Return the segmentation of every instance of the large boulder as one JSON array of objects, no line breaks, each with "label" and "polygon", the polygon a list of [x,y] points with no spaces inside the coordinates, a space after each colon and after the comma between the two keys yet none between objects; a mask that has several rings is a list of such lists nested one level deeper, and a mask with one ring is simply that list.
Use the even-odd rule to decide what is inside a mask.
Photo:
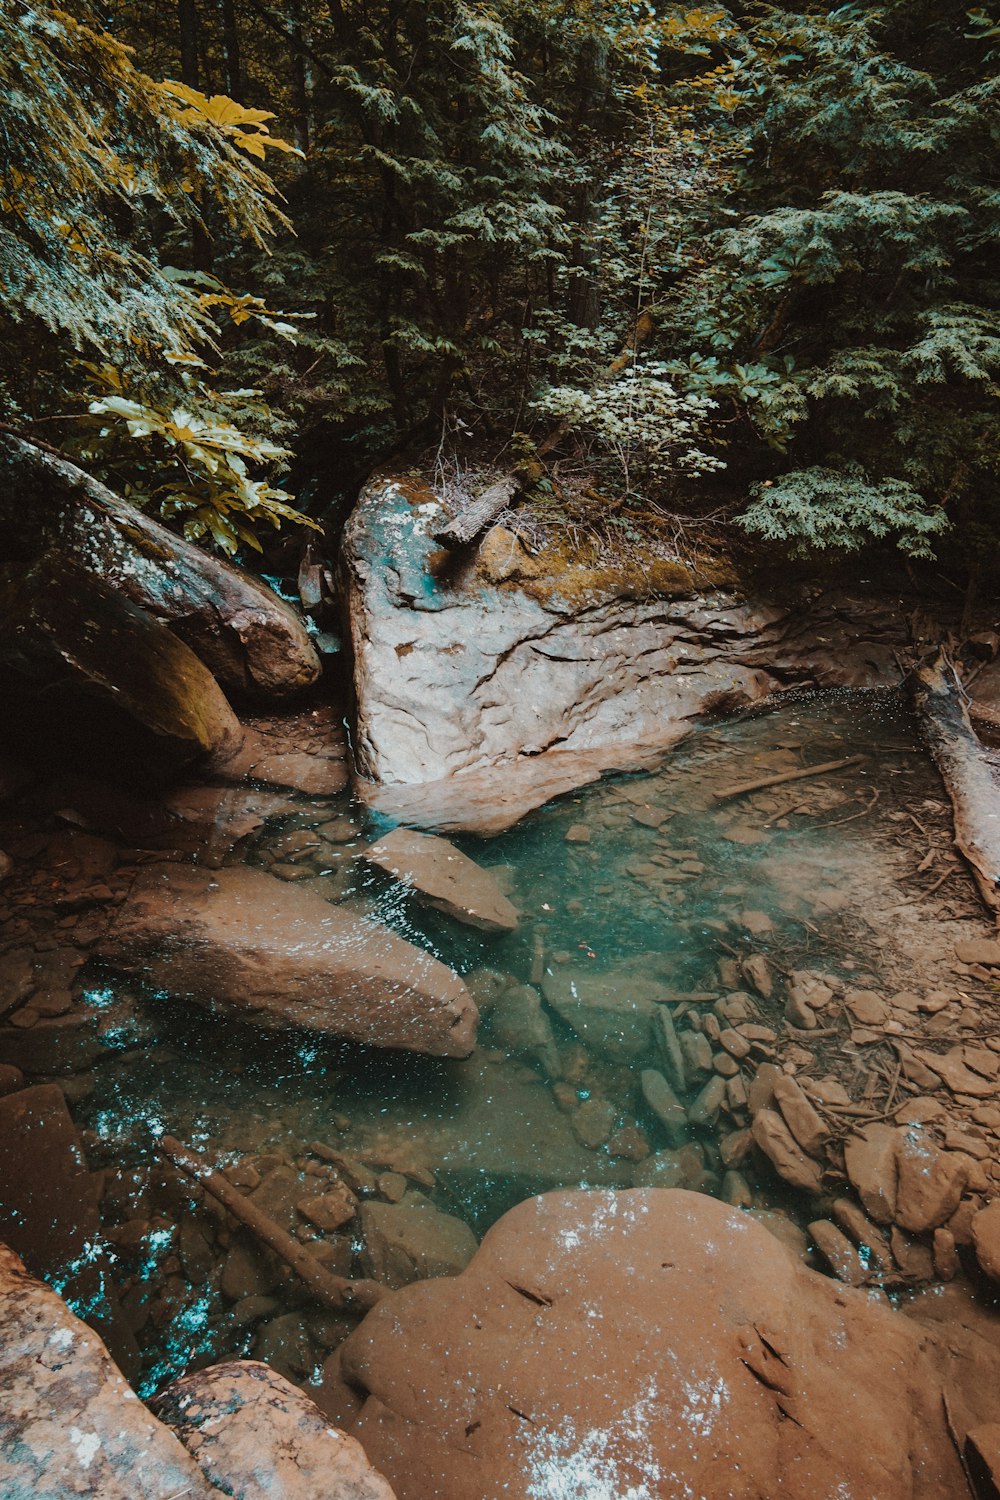
[{"label": "large boulder", "polygon": [[556,794],[614,767],[634,768],[677,741],[705,712],[738,709],[792,684],[883,686],[899,682],[891,648],[905,640],[903,617],[888,606],[838,597],[804,610],[802,600],[753,602],[720,578],[699,577],[680,563],[654,563],[645,579],[634,570],[578,566],[562,556],[530,560],[515,537],[505,532],[506,563],[497,557],[496,537],[487,536],[476,559],[463,562],[439,551],[432,537],[444,518],[442,505],[426,484],[381,476],[367,486],[346,528],[343,552],[358,709],[355,747],[359,772],[379,789],[365,792],[387,814],[420,826],[494,830]]},{"label": "large boulder", "polygon": [[[697,1496],[701,1500],[815,1500],[819,1496],[876,1496],[881,1500],[966,1500],[966,1480],[949,1429],[941,1382],[926,1351],[930,1336],[877,1299],[808,1271],[761,1224],[707,1197],[678,1190],[560,1192],[522,1203],[491,1229],[468,1268],[457,1279],[413,1285],[380,1303],[342,1347],[340,1372],[367,1399],[351,1429],[402,1500],[494,1500],[523,1497]],[[993,1348],[990,1372],[978,1371],[979,1407],[994,1402],[1000,1352]]]},{"label": "large boulder", "polygon": [[322,668],[319,657],[300,617],[264,584],[232,564],[221,561],[175,535],[65,459],[11,435],[0,435],[0,531],[5,559],[28,564],[43,550],[53,546],[103,579],[119,593],[170,626],[174,633],[188,644],[228,689],[266,698],[287,696],[317,681]]},{"label": "large boulder", "polygon": [[190,998],[212,1010],[270,1029],[299,1027],[381,1047],[396,1047],[441,1056],[466,1057],[474,1046],[478,1012],[464,984],[450,969],[417,947],[383,927],[334,906],[315,893],[251,867],[226,867],[211,874],[172,863],[145,868],[101,941],[100,952],[117,967],[138,976],[159,991]]},{"label": "large boulder", "polygon": [[58,553],[47,553],[23,577],[0,584],[0,681],[3,685],[9,733],[36,759],[60,761],[70,755],[96,766],[152,781],[161,780],[195,760],[230,754],[242,743],[242,730],[212,674],[186,645],[147,612],[126,600],[104,581]]},{"label": "large boulder", "polygon": [[141,1403],[119,1373],[97,1335],[75,1317],[53,1290],[31,1277],[11,1250],[0,1244],[0,1492],[6,1500],[68,1500],[72,1497],[117,1500],[216,1500],[223,1495],[245,1500],[394,1500],[390,1486],[371,1468],[357,1442],[331,1426],[307,1397],[268,1367],[249,1362],[210,1367],[174,1383],[157,1397],[159,1421]]},{"label": "large boulder", "polygon": [[68,1500],[72,1495],[110,1500],[216,1500],[219,1492],[207,1481],[178,1440],[145,1409],[120,1374],[97,1335],[72,1315],[54,1291],[28,1275],[15,1253],[0,1244],[0,1493],[8,1500]]},{"label": "large boulder", "polygon": [[218,1491],[224,1495],[271,1500],[395,1500],[387,1482],[371,1467],[358,1441],[330,1426],[310,1398],[265,1364],[255,1361],[239,1361],[199,1370],[174,1382],[152,1402],[153,1410],[174,1432]]}]

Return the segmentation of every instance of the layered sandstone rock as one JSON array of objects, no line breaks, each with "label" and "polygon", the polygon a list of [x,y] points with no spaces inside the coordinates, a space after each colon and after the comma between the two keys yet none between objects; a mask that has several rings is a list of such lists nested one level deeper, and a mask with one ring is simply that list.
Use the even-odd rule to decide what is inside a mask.
[{"label": "layered sandstone rock", "polygon": [[480,567],[437,552],[433,537],[444,511],[431,490],[418,482],[379,478],[366,488],[346,529],[344,553],[358,705],[356,752],[360,773],[379,789],[366,792],[387,813],[420,826],[494,831],[556,794],[593,779],[608,768],[638,767],[685,735],[692,721],[707,712],[738,710],[788,685],[873,686],[899,683],[891,647],[904,639],[903,625],[890,606],[849,599],[753,603],[732,590],[707,589],[679,564],[663,570],[645,591],[626,573],[593,575],[561,560],[551,577],[529,576],[515,566],[498,569],[486,537]]},{"label": "layered sandstone rock", "polygon": [[[701,1195],[681,1191],[559,1192],[522,1203],[492,1228],[467,1270],[455,1280],[416,1285],[394,1295],[369,1314],[342,1350],[341,1372],[367,1399],[352,1429],[403,1500],[504,1500],[517,1496],[696,1495],[702,1500],[757,1500],[764,1495],[813,1500],[822,1495],[878,1496],[878,1500],[965,1500],[966,1482],[945,1415],[941,1383],[926,1352],[930,1335],[870,1296],[808,1271],[753,1219]],[[1000,1374],[1000,1350],[989,1354],[991,1376],[978,1369],[975,1419],[984,1422],[983,1382]]]},{"label": "layered sandstone rock", "polygon": [[489,932],[509,932],[517,928],[518,912],[500,889],[494,876],[442,838],[397,828],[363,851],[363,858],[370,864],[412,889],[423,901],[459,921]]},{"label": "layered sandstone rock", "polygon": [[271,1029],[298,1027],[383,1047],[397,1047],[436,1055],[465,1057],[474,1046],[478,1012],[464,984],[449,968],[387,929],[332,905],[313,892],[279,880],[253,867],[226,867],[212,874],[168,863],[145,868],[101,942],[101,953],[119,968],[139,976],[158,990],[192,999],[210,1009]]}]

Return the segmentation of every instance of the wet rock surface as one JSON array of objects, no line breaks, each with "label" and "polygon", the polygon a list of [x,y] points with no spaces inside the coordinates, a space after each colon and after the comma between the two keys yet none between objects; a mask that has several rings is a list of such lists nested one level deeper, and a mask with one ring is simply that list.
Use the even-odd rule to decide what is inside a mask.
[{"label": "wet rock surface", "polygon": [[141,781],[161,782],[196,760],[233,752],[242,741],[241,727],[213,676],[191,650],[153,616],[117,594],[107,582],[55,553],[48,553],[15,583],[0,586],[0,670],[14,746],[29,756],[52,763],[73,756]]},{"label": "wet rock surface", "polygon": [[177,637],[187,643],[225,687],[265,698],[289,696],[314,683],[320,675],[320,660],[301,619],[259,579],[183,540],[65,460],[7,433],[0,438],[0,526],[6,559],[27,564],[46,548],[54,547],[79,566],[100,577],[127,601],[170,625]]},{"label": "wet rock surface", "polygon": [[262,871],[246,867],[221,870],[212,878],[170,865],[145,869],[101,941],[101,953],[118,967],[139,975],[150,985],[266,1027],[300,1027],[385,1047],[400,1047],[447,1056],[466,1056],[474,1044],[477,1011],[463,983],[444,965],[386,929],[363,925],[310,891],[298,890]]},{"label": "wet rock surface", "polygon": [[[521,1204],[491,1230],[467,1270],[456,1281],[410,1287],[370,1314],[341,1351],[342,1374],[368,1396],[352,1430],[403,1500],[485,1500],[515,1494],[690,1493],[712,1500],[767,1495],[873,1494],[882,1500],[965,1497],[967,1483],[945,1418],[940,1381],[925,1350],[926,1336],[880,1303],[802,1268],[763,1227],[701,1195],[680,1192],[558,1193]],[[992,1349],[990,1363],[1000,1374],[1000,1349]]]},{"label": "wet rock surface", "polygon": [[364,850],[365,861],[402,883],[428,904],[459,921],[491,932],[510,932],[517,927],[517,911],[500,889],[494,877],[442,838],[398,827]]},{"label": "wet rock surface", "polygon": [[213,1500],[218,1491],[205,1480],[178,1440],[141,1405],[118,1371],[97,1335],[72,1315],[54,1292],[27,1274],[15,1254],[0,1245],[0,1317],[4,1334],[0,1341],[0,1492],[14,1500],[80,1495],[109,1500],[168,1500],[181,1494],[193,1500]]}]

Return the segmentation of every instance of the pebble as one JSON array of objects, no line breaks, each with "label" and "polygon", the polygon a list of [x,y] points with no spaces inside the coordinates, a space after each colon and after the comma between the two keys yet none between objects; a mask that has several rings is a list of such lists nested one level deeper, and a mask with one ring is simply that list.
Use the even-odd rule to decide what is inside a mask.
[{"label": "pebble", "polygon": [[815,1156],[821,1153],[824,1146],[831,1138],[831,1131],[816,1109],[809,1101],[799,1084],[794,1079],[782,1074],[775,1080],[772,1096],[797,1142],[808,1155]]},{"label": "pebble", "polygon": [[614,1107],[606,1100],[595,1098],[583,1101],[572,1117],[571,1124],[573,1132],[580,1144],[589,1149],[596,1149],[608,1140],[612,1132],[616,1113]]},{"label": "pebble", "polygon": [[688,1112],[690,1123],[697,1126],[713,1124],[726,1097],[726,1081],[716,1074],[705,1085],[692,1104]]}]

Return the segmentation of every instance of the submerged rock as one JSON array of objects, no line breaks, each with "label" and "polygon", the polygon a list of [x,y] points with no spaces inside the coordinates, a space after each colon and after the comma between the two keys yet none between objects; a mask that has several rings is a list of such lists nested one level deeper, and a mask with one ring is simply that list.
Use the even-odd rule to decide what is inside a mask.
[{"label": "submerged rock", "polygon": [[321,662],[303,623],[293,609],[257,578],[185,541],[62,458],[9,434],[0,436],[0,530],[5,558],[30,563],[45,548],[54,546],[128,600],[168,624],[175,635],[186,642],[227,688],[264,697],[285,697],[318,680]]},{"label": "submerged rock", "polygon": [[654,980],[643,979],[626,970],[596,974],[589,970],[567,966],[543,976],[542,989],[546,1001],[562,1020],[574,1030],[579,1038],[598,1055],[628,1061],[651,1050],[653,1022],[660,1008],[657,1002],[666,998],[666,986]]},{"label": "submerged rock", "polygon": [[365,1276],[397,1289],[422,1279],[455,1276],[465,1268],[477,1248],[475,1236],[464,1220],[439,1212],[428,1200],[396,1203],[367,1202],[362,1205],[360,1215],[364,1244],[361,1261]]},{"label": "submerged rock", "polygon": [[[520,1204],[490,1230],[466,1271],[454,1281],[411,1286],[379,1305],[342,1347],[341,1370],[368,1398],[351,1429],[402,1500],[508,1500],[512,1496],[695,1495],[701,1500],[750,1500],[779,1495],[795,1500],[846,1494],[890,1500],[958,1500],[968,1492],[923,1330],[868,1296],[803,1268],[753,1219],[697,1193],[649,1191],[555,1193]],[[976,1380],[996,1386],[1000,1357],[994,1347]]]},{"label": "submerged rock", "polygon": [[329,904],[318,895],[249,867],[225,867],[212,875],[172,864],[145,868],[101,942],[100,952],[117,967],[140,976],[155,989],[194,1000],[210,1009],[268,1029],[298,1027],[383,1047],[398,1047],[439,1056],[465,1057],[474,1046],[478,1012],[463,982],[443,964],[387,929]]},{"label": "submerged rock", "polygon": [[389,1484],[373,1469],[358,1441],[330,1426],[313,1402],[278,1373],[258,1361],[242,1361],[213,1366],[185,1376],[160,1393],[152,1404],[157,1417],[173,1430],[213,1486],[212,1493],[261,1500],[395,1500]]},{"label": "submerged rock", "polygon": [[502,892],[493,875],[463,854],[445,839],[398,827],[363,851],[362,859],[401,882],[429,905],[463,923],[491,932],[510,932],[518,926],[518,912]]},{"label": "submerged rock", "polygon": [[213,676],[185,644],[148,613],[118,595],[106,582],[56,553],[49,553],[23,577],[0,587],[0,670],[10,726],[24,747],[44,761],[70,757],[146,780],[162,780],[198,758],[228,754],[241,744],[242,730]]}]

